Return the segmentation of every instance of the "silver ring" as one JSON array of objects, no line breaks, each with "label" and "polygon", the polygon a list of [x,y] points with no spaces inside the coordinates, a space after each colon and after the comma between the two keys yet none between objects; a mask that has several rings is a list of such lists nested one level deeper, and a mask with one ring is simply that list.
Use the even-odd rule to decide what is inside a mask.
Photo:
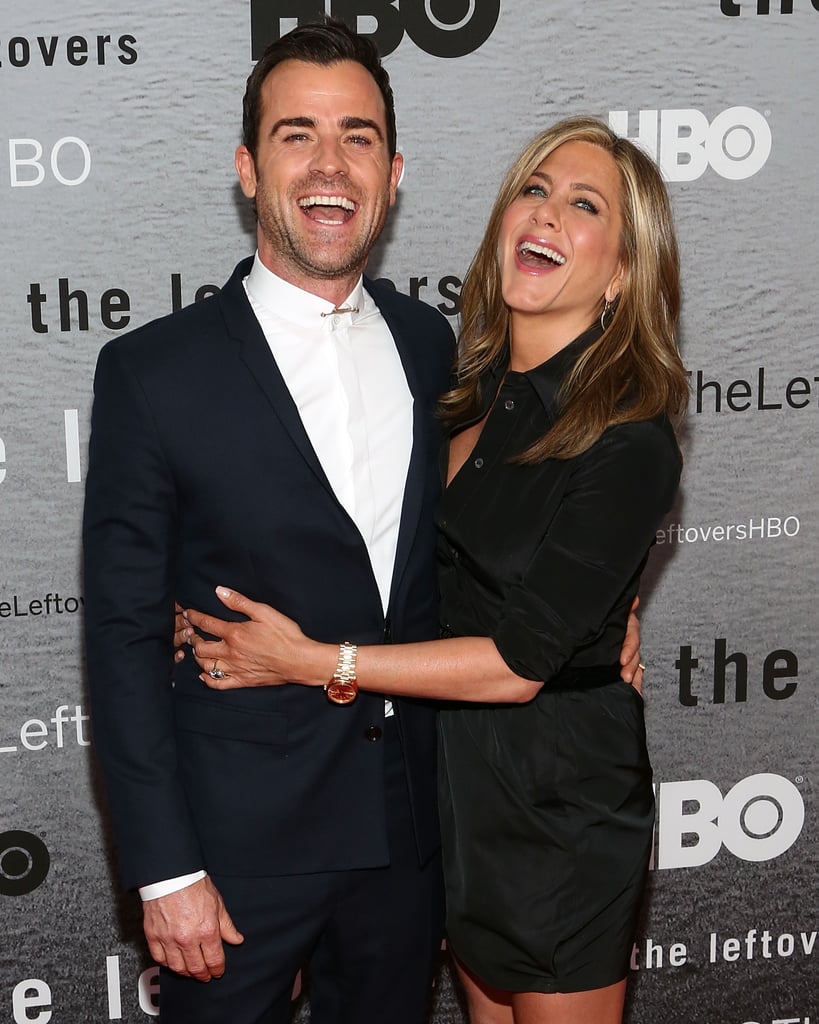
[{"label": "silver ring", "polygon": [[638,662],[638,666],[644,673],[646,669],[646,665],[640,662],[639,664]]},{"label": "silver ring", "polygon": [[218,659],[215,659],[212,668],[208,671],[208,675],[214,680],[220,680],[228,678],[228,673],[216,668]]}]

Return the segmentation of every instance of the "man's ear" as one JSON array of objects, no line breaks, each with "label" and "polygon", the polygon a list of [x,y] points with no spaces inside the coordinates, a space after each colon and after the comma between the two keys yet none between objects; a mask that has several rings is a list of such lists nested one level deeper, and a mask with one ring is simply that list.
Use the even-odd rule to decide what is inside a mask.
[{"label": "man's ear", "polygon": [[395,156],[393,157],[390,174],[389,202],[391,206],[395,202],[397,190],[403,176],[404,168],[404,160],[403,156],[400,152],[396,152]]},{"label": "man's ear", "polygon": [[255,161],[246,146],[240,144],[235,151],[235,166],[243,193],[248,198],[254,198],[256,194],[256,187],[257,183],[256,178]]}]

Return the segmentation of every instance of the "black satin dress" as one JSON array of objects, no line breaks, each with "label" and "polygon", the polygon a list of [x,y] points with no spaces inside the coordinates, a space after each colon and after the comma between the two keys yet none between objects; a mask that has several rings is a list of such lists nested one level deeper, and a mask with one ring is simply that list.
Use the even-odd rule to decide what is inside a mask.
[{"label": "black satin dress", "polygon": [[558,387],[578,356],[601,332],[594,327],[544,364],[526,373],[507,372],[500,364],[483,383],[484,409],[492,407],[475,448],[446,491],[439,514],[439,566],[444,636],[491,636],[504,660],[518,675],[545,682],[535,699],[526,704],[448,704],[440,715],[440,803],[447,891],[448,939],[457,956],[487,984],[509,991],[574,992],[608,985],[625,978],[650,851],[654,816],[652,776],[646,745],[642,697],[620,679],[619,657],[628,613],[655,531],[672,504],[682,463],[671,426],[663,419],[611,427],[591,449],[575,459],[524,466],[510,462],[554,422]]}]

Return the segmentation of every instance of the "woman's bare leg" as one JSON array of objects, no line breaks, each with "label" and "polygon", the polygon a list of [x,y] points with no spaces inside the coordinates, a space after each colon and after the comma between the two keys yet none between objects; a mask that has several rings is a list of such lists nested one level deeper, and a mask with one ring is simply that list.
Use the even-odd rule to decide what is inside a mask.
[{"label": "woman's bare leg", "polygon": [[510,993],[494,989],[471,972],[453,955],[453,960],[457,969],[458,977],[464,991],[466,998],[470,1024],[514,1024],[515,1020],[513,1012]]},{"label": "woman's bare leg", "polygon": [[626,979],[608,986],[587,991],[568,993],[513,993],[493,988],[468,969],[453,953],[453,958],[466,998],[470,1024],[622,1024],[623,1009],[626,989]]},{"label": "woman's bare leg", "polygon": [[626,986],[626,979],[612,985],[588,991],[571,993],[515,993],[511,995],[514,1024],[621,1024]]}]

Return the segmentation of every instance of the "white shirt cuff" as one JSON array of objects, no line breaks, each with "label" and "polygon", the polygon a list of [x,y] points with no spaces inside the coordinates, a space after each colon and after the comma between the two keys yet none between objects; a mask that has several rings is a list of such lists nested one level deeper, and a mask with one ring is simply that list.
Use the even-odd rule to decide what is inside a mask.
[{"label": "white shirt cuff", "polygon": [[195,872],[139,887],[139,893],[143,902],[165,896],[187,887],[204,878],[207,874],[203,869]]}]

